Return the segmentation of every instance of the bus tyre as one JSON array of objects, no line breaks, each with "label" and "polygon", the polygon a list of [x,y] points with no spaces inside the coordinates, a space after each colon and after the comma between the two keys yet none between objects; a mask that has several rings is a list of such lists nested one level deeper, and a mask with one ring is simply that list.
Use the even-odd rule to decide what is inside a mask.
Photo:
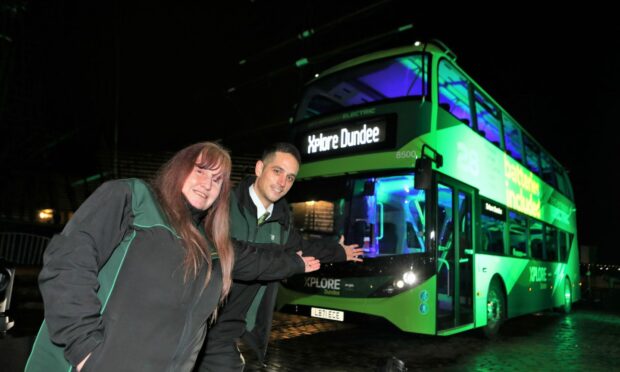
[{"label": "bus tyre", "polygon": [[505,310],[506,308],[506,301],[504,293],[498,280],[493,280],[490,285],[487,294],[487,325],[482,330],[485,337],[489,339],[493,339],[497,337],[500,327],[506,316]]},{"label": "bus tyre", "polygon": [[571,312],[572,308],[572,289],[570,279],[567,277],[564,281],[564,287],[563,304],[560,308],[560,312],[567,314]]}]

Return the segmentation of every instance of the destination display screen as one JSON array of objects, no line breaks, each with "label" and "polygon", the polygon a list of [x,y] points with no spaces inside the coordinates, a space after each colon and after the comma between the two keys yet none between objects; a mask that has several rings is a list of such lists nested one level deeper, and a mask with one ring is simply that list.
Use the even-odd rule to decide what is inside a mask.
[{"label": "destination display screen", "polygon": [[350,122],[340,124],[306,132],[298,136],[296,141],[299,148],[304,159],[313,159],[352,153],[360,153],[394,147],[395,132],[395,117],[392,115],[389,116],[372,118]]}]

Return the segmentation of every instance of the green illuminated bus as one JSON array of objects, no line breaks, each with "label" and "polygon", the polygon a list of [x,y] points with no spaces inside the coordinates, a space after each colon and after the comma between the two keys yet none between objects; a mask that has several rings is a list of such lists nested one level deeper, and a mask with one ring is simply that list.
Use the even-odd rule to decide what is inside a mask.
[{"label": "green illuminated bus", "polygon": [[530,134],[456,64],[456,56],[443,44],[437,41],[369,54],[346,62],[325,71],[308,84],[299,103],[292,127],[294,139],[302,153],[303,163],[297,180],[288,197],[297,227],[310,239],[334,239],[344,233],[347,243],[357,243],[366,250],[363,264],[348,262],[324,265],[319,272],[289,278],[280,288],[277,306],[299,313],[341,321],[359,314],[385,318],[403,331],[435,335],[448,335],[479,327],[489,336],[497,334],[500,324],[508,318],[552,308],[568,312],[580,296],[580,285],[574,197],[566,170]]}]

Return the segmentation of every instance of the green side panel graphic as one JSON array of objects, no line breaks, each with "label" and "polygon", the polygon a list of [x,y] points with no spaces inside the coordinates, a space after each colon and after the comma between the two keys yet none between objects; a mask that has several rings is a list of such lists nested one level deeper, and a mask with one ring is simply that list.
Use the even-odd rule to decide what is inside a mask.
[{"label": "green side panel graphic", "polygon": [[403,331],[434,335],[436,331],[435,321],[436,315],[435,293],[436,279],[434,276],[427,281],[412,289],[393,297],[373,298],[352,298],[332,297],[320,295],[309,295],[290,290],[281,285],[278,296],[278,308],[285,304],[313,306],[345,311],[345,322],[347,318],[346,311],[349,311],[381,317],[386,319]]},{"label": "green side panel graphic", "polygon": [[441,129],[434,133],[422,136],[423,140],[436,148],[444,156],[444,164],[439,171],[475,187],[480,190],[480,194],[493,200],[525,214],[555,225],[569,232],[575,233],[575,210],[572,202],[544,182],[535,174],[504,153],[498,148],[465,126],[460,125]]},{"label": "green side panel graphic", "polygon": [[495,277],[500,280],[506,291],[507,311],[508,318],[561,306],[564,302],[564,287],[568,277],[570,281],[573,302],[580,298],[579,275],[576,259],[577,254],[572,254],[577,251],[576,246],[567,263],[480,254],[476,255],[476,285],[475,290],[476,326],[486,325],[486,297],[490,282]]},{"label": "green side panel graphic", "polygon": [[[35,340],[32,351],[25,368],[25,372],[60,372],[65,371],[70,372],[72,367],[64,356],[64,349],[56,345],[51,342],[46,322],[44,321]],[[97,295],[102,304],[101,313],[104,311],[118,275],[123,263],[130,245],[135,236],[135,232],[124,239],[103,268],[100,271],[98,278],[100,284],[100,288]]]}]

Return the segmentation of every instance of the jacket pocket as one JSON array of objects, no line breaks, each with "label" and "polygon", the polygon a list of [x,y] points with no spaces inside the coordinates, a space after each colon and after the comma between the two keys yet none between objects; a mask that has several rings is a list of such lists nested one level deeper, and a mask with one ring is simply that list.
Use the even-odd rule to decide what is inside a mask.
[{"label": "jacket pocket", "polygon": [[100,364],[98,362],[102,355],[104,350],[104,345],[107,339],[105,329],[104,327],[103,336],[103,340],[91,351],[90,356],[82,368],[80,372],[92,372],[100,370],[96,367]]}]

